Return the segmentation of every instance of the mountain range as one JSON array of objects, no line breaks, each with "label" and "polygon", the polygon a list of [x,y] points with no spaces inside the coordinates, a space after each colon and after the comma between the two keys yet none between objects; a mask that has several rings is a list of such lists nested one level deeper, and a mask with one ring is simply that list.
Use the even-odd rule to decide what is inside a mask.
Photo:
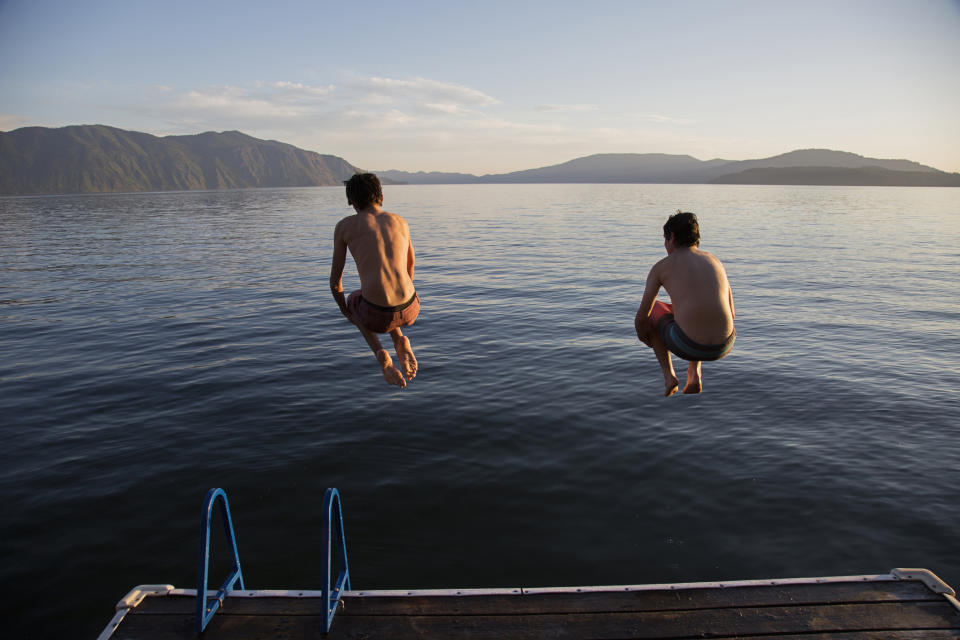
[{"label": "mountain range", "polygon": [[[341,158],[304,150],[285,143],[258,139],[237,131],[160,137],[101,125],[80,125],[60,128],[28,127],[0,133],[0,195],[18,195],[310,186],[337,186],[360,169]],[[764,159],[737,161],[718,159],[703,161],[688,155],[623,153],[591,155],[555,165],[501,174],[474,175],[465,173],[377,171],[384,184],[571,183],[685,183],[922,186],[960,186],[960,173],[948,173],[908,160],[872,159],[848,152],[807,148]]]},{"label": "mountain range", "polygon": [[257,139],[237,131],[161,137],[99,125],[84,125],[59,128],[27,127],[0,134],[0,194],[11,195],[118,192],[339,185],[360,169],[338,157],[304,150],[285,143]]},{"label": "mountain range", "polygon": [[383,171],[377,174],[398,182],[412,184],[501,183],[682,183],[852,185],[885,186],[960,186],[960,173],[948,173],[912,161],[868,158],[853,153],[823,149],[804,149],[762,159],[738,161],[719,159],[702,161],[688,155],[651,154],[598,154],[571,160],[561,164],[510,173],[478,176],[469,174]]}]

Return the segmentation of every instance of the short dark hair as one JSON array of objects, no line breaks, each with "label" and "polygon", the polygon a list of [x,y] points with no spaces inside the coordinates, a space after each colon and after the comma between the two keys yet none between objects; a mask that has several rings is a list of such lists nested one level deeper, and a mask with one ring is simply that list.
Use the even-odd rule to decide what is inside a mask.
[{"label": "short dark hair", "polygon": [[663,230],[665,239],[669,239],[672,233],[676,245],[683,246],[698,246],[700,241],[699,224],[698,220],[695,214],[690,212],[683,212],[678,210],[676,214],[670,216],[664,225]]},{"label": "short dark hair", "polygon": [[373,203],[380,205],[383,201],[383,197],[381,183],[375,174],[369,173],[357,173],[345,182],[348,204],[362,209]]}]

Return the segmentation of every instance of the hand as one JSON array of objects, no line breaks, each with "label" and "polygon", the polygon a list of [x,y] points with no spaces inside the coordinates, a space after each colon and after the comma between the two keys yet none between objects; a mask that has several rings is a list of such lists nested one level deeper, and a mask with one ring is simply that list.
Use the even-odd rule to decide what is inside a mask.
[{"label": "hand", "polygon": [[346,304],[346,301],[344,293],[342,289],[332,284],[331,287],[331,292],[341,312],[351,323],[356,324],[351,315]]},{"label": "hand", "polygon": [[651,348],[652,346],[649,335],[650,328],[646,317],[640,318],[639,315],[635,321],[635,327],[638,339],[644,344]]}]

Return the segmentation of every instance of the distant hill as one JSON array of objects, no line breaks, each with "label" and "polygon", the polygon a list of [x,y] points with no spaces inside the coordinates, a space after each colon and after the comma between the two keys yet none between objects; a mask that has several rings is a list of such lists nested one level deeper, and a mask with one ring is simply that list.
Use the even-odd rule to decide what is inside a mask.
[{"label": "distant hill", "polygon": [[698,172],[703,169],[730,162],[725,160],[701,161],[687,155],[651,154],[598,154],[571,160],[561,164],[503,174],[489,174],[481,176],[459,173],[410,173],[399,171],[382,171],[377,174],[412,184],[459,183],[556,183],[689,182],[701,181]]},{"label": "distant hill", "polygon": [[854,168],[877,167],[893,171],[920,172],[936,172],[936,169],[912,161],[900,159],[881,159],[869,158],[853,153],[823,149],[804,149],[790,152],[764,159],[740,161],[731,163],[725,166],[719,167],[724,173],[731,173],[730,169],[741,171],[756,168],[819,167]]},{"label": "distant hill", "polygon": [[956,187],[960,186],[960,174],[935,171],[898,171],[877,167],[844,168],[832,167],[792,167],[774,168],[767,167],[749,169],[737,173],[720,176],[710,182],[717,184],[813,185],[878,186],[923,186]]},{"label": "distant hill", "polygon": [[460,184],[479,183],[484,182],[483,177],[464,173],[438,172],[409,172],[398,170],[374,171],[381,180],[388,179],[398,183],[407,184]]},{"label": "distant hill", "polygon": [[480,183],[597,183],[670,182],[701,182],[698,171],[720,164],[728,164],[727,160],[700,161],[688,155],[650,154],[598,154],[575,159],[556,165],[502,174],[487,174],[482,176],[460,173],[422,172],[412,173],[394,170],[378,171],[378,175],[411,184]]},{"label": "distant hill", "polygon": [[794,151],[764,159],[737,161],[718,159],[702,161],[687,155],[651,154],[598,154],[575,159],[561,164],[503,174],[484,175],[388,171],[377,173],[408,184],[472,183],[708,183],[775,184],[925,186],[960,186],[960,174],[944,172],[909,160],[869,158],[852,153],[823,149],[808,149]]},{"label": "distant hill", "polygon": [[99,125],[85,125],[60,128],[27,127],[0,134],[0,194],[11,195],[180,190],[339,185],[359,169],[341,158],[303,150],[285,143],[257,139],[236,131],[161,137]]},{"label": "distant hill", "polygon": [[699,174],[714,167],[726,164],[725,160],[701,161],[688,155],[652,154],[599,154],[576,159],[557,165],[495,176],[496,182],[589,182],[612,183],[635,182],[691,182],[700,181]]}]

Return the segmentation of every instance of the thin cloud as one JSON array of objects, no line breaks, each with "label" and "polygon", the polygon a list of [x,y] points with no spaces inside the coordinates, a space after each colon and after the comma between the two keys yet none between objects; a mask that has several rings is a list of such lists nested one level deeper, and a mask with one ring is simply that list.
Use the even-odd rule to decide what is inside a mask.
[{"label": "thin cloud", "polygon": [[236,128],[268,128],[281,122],[299,121],[330,109],[331,102],[336,90],[333,85],[319,87],[284,81],[257,83],[248,87],[226,86],[198,88],[178,93],[165,86],[154,86],[155,94],[140,103],[117,106],[113,108],[149,117],[160,118],[175,128],[178,123],[184,128],[200,126],[213,129]]},{"label": "thin cloud", "polygon": [[323,128],[358,122],[380,129],[398,126],[424,127],[437,126],[437,120],[483,118],[482,110],[500,102],[494,98],[470,87],[417,77],[406,79],[368,77],[351,79],[342,85],[331,84],[316,86],[285,80],[254,83],[248,86],[201,87],[180,93],[172,92],[165,87],[155,87],[155,94],[140,103],[116,108],[148,116],[159,117],[171,124],[180,123],[187,127],[267,129],[288,128],[293,132],[299,127]]},{"label": "thin cloud", "polygon": [[477,113],[477,111],[464,108],[459,105],[451,103],[429,103],[422,106],[427,110],[437,113],[459,116],[469,115]]},{"label": "thin cloud", "polygon": [[569,104],[565,105],[555,104],[547,104],[534,107],[534,111],[545,113],[581,112],[588,112],[600,110],[597,105],[589,104]]},{"label": "thin cloud", "polygon": [[170,104],[174,110],[201,117],[243,118],[284,119],[302,116],[308,108],[285,100],[273,100],[268,97],[258,97],[242,89],[231,87],[225,87],[221,89],[188,91]]},{"label": "thin cloud", "polygon": [[[410,126],[416,124],[416,119],[398,109],[392,109],[384,111],[373,111],[362,109],[348,109],[340,113],[328,114],[328,118],[344,120],[344,124],[361,129],[384,129]],[[349,135],[355,135],[357,130],[351,130]]]},{"label": "thin cloud", "polygon": [[645,114],[640,117],[645,120],[660,123],[684,125],[695,124],[695,120],[674,117],[657,114]]},{"label": "thin cloud", "polygon": [[395,100],[414,100],[429,103],[439,103],[460,105],[487,106],[499,104],[498,100],[478,90],[461,85],[441,82],[419,77],[408,79],[399,79],[375,77],[352,80],[347,86],[360,92],[366,92],[379,97]]},{"label": "thin cloud", "polygon": [[262,83],[257,85],[263,89],[263,93],[269,96],[296,100],[313,101],[319,98],[323,99],[330,98],[336,89],[334,85],[321,86],[317,87],[294,82],[282,81],[267,83]]}]

